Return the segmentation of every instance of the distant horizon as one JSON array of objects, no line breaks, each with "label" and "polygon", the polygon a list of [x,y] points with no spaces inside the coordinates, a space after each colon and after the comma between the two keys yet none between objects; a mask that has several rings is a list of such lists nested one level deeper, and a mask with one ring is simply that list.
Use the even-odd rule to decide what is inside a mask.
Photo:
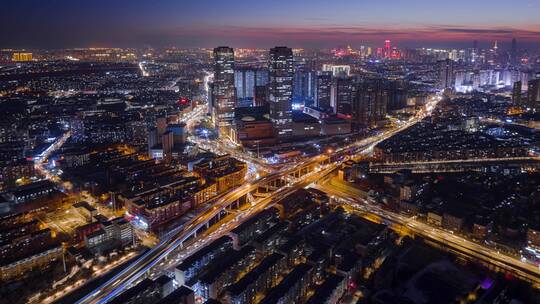
[{"label": "distant horizon", "polygon": [[[294,45],[282,43],[276,43],[274,44],[268,43],[263,46],[249,45],[243,44],[241,45],[229,43],[220,43],[211,45],[197,46],[165,45],[154,46],[150,45],[133,46],[129,45],[116,45],[92,44],[76,46],[56,47],[27,47],[21,46],[13,47],[0,45],[0,50],[32,50],[47,51],[62,50],[85,49],[116,49],[170,49],[174,48],[179,49],[211,49],[221,46],[227,46],[236,49],[269,49],[276,46],[285,46],[296,49],[315,50],[330,50],[338,48],[344,48],[349,46],[354,49],[358,49],[361,47],[370,47],[374,49],[384,46],[384,40],[376,42],[371,41],[351,43],[353,42],[337,42],[333,45],[317,47],[318,46],[310,46]],[[396,47],[402,49],[464,49],[472,49],[474,40],[455,43],[446,42],[431,42],[429,43],[420,41],[412,42],[402,42],[390,39],[392,43],[392,47]],[[493,47],[495,41],[497,41],[499,50],[510,50],[513,36],[506,39],[492,40],[477,40],[479,49],[489,49]],[[518,49],[525,50],[540,50],[540,43],[527,42],[517,39]]]}]

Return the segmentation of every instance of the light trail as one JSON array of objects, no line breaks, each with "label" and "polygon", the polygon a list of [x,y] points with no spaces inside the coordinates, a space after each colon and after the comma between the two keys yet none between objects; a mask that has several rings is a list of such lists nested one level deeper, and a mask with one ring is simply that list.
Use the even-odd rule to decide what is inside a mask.
[{"label": "light trail", "polygon": [[[260,178],[249,184],[244,185],[231,191],[215,202],[213,206],[207,207],[200,215],[184,225],[174,236],[168,234],[166,238],[140,258],[111,279],[106,282],[92,292],[76,302],[77,304],[90,303],[105,303],[122,292],[134,282],[141,277],[167,255],[174,250],[194,233],[203,227],[211,219],[226,208],[232,202],[274,179],[288,176],[289,174],[307,166],[318,163],[327,157],[323,155],[318,155],[292,166],[283,168]],[[400,127],[363,140],[358,153],[362,154],[368,152],[377,143],[414,124],[430,114],[442,97],[436,96],[416,116]],[[317,174],[306,174],[291,186],[283,187],[275,191],[268,197],[258,202],[256,206],[257,210],[270,202],[275,202],[281,198],[309,184],[326,176]],[[337,168],[342,162],[336,161],[322,171],[328,174]],[[238,215],[239,219],[245,219],[252,215],[253,208],[246,211],[240,211]],[[199,243],[207,244],[210,239],[199,239]],[[213,141],[217,146],[221,143],[217,141]]]}]

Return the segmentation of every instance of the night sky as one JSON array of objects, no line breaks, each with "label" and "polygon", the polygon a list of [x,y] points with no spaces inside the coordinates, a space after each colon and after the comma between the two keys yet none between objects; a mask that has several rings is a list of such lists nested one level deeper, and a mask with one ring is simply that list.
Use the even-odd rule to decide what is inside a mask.
[{"label": "night sky", "polygon": [[330,47],[349,44],[356,47],[362,44],[380,46],[384,39],[391,39],[401,46],[455,47],[470,46],[475,39],[487,46],[497,39],[504,47],[512,37],[516,37],[522,47],[540,48],[540,0],[386,0],[382,1],[346,0],[221,0],[151,0],[145,1],[131,0],[4,0],[0,6],[0,48],[53,48],[97,46],[140,47],[150,46],[211,47],[224,44],[236,47],[267,47],[277,45],[286,45],[294,47]]}]

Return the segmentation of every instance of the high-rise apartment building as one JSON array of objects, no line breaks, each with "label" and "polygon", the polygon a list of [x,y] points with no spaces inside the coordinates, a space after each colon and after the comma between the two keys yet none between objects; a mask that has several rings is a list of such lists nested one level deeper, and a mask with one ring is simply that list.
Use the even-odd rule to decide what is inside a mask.
[{"label": "high-rise apartment building", "polygon": [[439,88],[443,89],[450,88],[453,86],[454,69],[454,61],[453,61],[449,59],[445,59],[447,60],[438,61],[437,64],[437,70],[439,82]]},{"label": "high-rise apartment building", "polygon": [[275,47],[270,50],[269,63],[269,92],[268,99],[270,111],[270,119],[274,127],[277,137],[283,138],[292,136],[292,108],[293,86],[294,70],[293,53],[291,48],[283,47]]},{"label": "high-rise apartment building", "polygon": [[388,93],[388,98],[387,111],[392,111],[401,109],[406,107],[407,99],[407,82],[400,80],[396,80],[394,81],[387,81],[385,85],[386,89]]},{"label": "high-rise apartment building", "polygon": [[374,126],[380,121],[384,120],[387,112],[388,94],[384,87],[383,81],[379,79],[374,80],[367,80],[357,85],[355,95],[353,102],[352,114],[352,119],[355,123],[367,126]]},{"label": "high-rise apartment building", "polygon": [[228,47],[216,47],[213,52],[214,60],[214,78],[212,90],[212,101],[214,109],[212,110],[214,124],[220,134],[227,134],[234,121],[234,110],[236,106],[235,86],[234,67],[234,52],[232,48]]}]

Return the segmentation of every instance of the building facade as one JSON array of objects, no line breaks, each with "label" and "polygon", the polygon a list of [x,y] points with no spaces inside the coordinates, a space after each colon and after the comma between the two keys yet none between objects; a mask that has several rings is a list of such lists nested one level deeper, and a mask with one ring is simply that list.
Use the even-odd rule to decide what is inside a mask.
[{"label": "building facade", "polygon": [[216,47],[213,52],[214,60],[214,80],[212,90],[212,102],[213,110],[212,110],[214,125],[220,134],[227,134],[227,131],[233,123],[234,119],[234,110],[236,106],[234,66],[234,50],[229,47]]},{"label": "building facade", "polygon": [[293,54],[292,49],[285,47],[275,47],[270,50],[269,73],[269,95],[270,117],[276,134],[278,138],[284,138],[292,136],[293,132],[292,123],[292,107],[293,87],[294,69]]}]

